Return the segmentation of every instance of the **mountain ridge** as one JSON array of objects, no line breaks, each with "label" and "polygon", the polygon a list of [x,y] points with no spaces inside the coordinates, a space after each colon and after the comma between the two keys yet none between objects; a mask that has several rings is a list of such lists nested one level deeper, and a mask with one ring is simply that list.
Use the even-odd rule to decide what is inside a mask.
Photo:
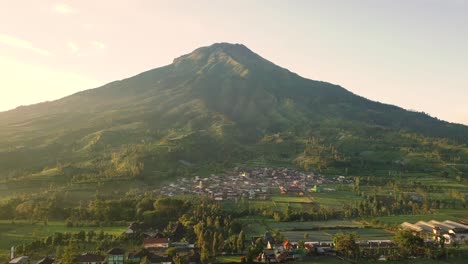
[{"label": "mountain ridge", "polygon": [[[203,47],[174,59],[173,63],[89,90],[82,91],[58,100],[0,113],[0,173],[17,175],[20,168],[32,172],[59,164],[70,164],[77,175],[95,175],[92,177],[111,177],[115,175],[130,175],[151,178],[156,170],[165,175],[173,173],[187,173],[210,168],[216,171],[223,167],[258,159],[289,164],[303,168],[334,169],[338,171],[370,172],[380,167],[389,170],[400,170],[402,161],[409,160],[416,164],[412,170],[425,169],[420,160],[433,160],[430,171],[444,170],[446,164],[455,160],[467,161],[468,127],[439,120],[420,113],[407,111],[399,107],[372,101],[353,93],[338,85],[306,79],[263,58],[241,44],[218,43],[207,47]],[[179,160],[187,160],[198,165],[193,168],[180,168]],[[434,157],[426,155],[431,145],[438,154]]]}]

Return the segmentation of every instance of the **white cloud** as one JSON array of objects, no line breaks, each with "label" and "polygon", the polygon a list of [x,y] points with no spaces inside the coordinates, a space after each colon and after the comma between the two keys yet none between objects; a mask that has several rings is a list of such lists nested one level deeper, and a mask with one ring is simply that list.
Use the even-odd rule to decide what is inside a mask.
[{"label": "white cloud", "polygon": [[101,42],[97,41],[91,41],[91,45],[98,49],[103,49],[105,48],[105,44]]},{"label": "white cloud", "polygon": [[74,12],[74,9],[68,5],[64,4],[56,4],[53,8],[54,11],[59,13],[62,14],[69,14]]},{"label": "white cloud", "polygon": [[45,56],[50,56],[51,54],[50,52],[44,49],[39,48],[35,46],[31,42],[24,40],[23,40],[7,35],[0,34],[0,43],[1,43],[14,47],[25,49],[36,53]]},{"label": "white cloud", "polygon": [[73,42],[69,41],[70,42],[66,42],[68,43],[66,44],[69,49],[72,52],[70,53],[74,53],[74,54],[78,52],[79,48],[77,44]]}]

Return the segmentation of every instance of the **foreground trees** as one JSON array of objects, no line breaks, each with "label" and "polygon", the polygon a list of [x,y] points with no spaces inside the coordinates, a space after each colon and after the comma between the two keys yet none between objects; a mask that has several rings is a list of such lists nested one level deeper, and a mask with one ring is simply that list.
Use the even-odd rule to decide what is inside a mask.
[{"label": "foreground trees", "polygon": [[424,254],[425,249],[424,248],[424,240],[420,237],[407,230],[400,230],[394,235],[393,241],[398,248],[396,254],[398,257],[405,258],[411,256],[416,256]]},{"label": "foreground trees", "polygon": [[345,233],[339,232],[341,233],[336,234],[333,239],[336,251],[337,251],[346,257],[350,259],[357,259],[359,256],[359,246],[357,243],[358,239],[358,235],[355,233]]}]

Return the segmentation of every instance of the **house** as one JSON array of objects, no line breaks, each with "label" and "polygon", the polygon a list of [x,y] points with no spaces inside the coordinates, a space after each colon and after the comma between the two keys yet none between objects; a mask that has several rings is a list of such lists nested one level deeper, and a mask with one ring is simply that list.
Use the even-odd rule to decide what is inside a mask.
[{"label": "house", "polygon": [[400,226],[404,229],[407,229],[417,233],[426,239],[431,240],[438,241],[442,236],[445,240],[445,244],[450,244],[462,241],[468,238],[468,226],[455,222],[448,220],[441,222],[432,220],[427,222],[424,221],[420,221],[414,224],[412,224],[405,222]]},{"label": "house", "polygon": [[38,264],[53,264],[55,260],[55,259],[52,258],[48,256],[42,259],[35,263]]},{"label": "house", "polygon": [[460,223],[448,220],[447,220],[443,222],[444,225],[453,227],[454,228],[450,230],[449,233],[454,241],[454,242],[459,241],[463,242],[463,241],[468,239],[468,226]]},{"label": "house", "polygon": [[440,232],[438,228],[435,228],[435,226],[424,221],[418,221],[418,222],[414,224],[422,229],[422,230],[420,234],[423,238],[434,239],[440,234]]},{"label": "house", "polygon": [[113,248],[107,252],[108,256],[107,257],[107,263],[110,264],[123,264],[124,262],[124,258],[125,252],[123,249],[117,248]]},{"label": "house", "polygon": [[104,264],[105,262],[105,256],[95,253],[83,253],[75,258],[74,263],[81,264]]},{"label": "house", "polygon": [[9,264],[24,264],[28,263],[29,259],[29,257],[27,256],[20,256],[22,257],[18,257],[10,260]]},{"label": "house", "polygon": [[170,242],[169,238],[145,238],[143,242],[143,247],[146,249],[169,248],[169,243]]},{"label": "house", "polygon": [[403,229],[410,230],[416,233],[419,233],[423,231],[424,230],[420,227],[416,225],[412,224],[408,222],[405,222],[400,225],[400,227]]},{"label": "house", "polygon": [[449,224],[449,225],[453,226],[458,229],[468,229],[468,225],[467,225],[460,223],[448,220],[444,221],[445,224]]}]

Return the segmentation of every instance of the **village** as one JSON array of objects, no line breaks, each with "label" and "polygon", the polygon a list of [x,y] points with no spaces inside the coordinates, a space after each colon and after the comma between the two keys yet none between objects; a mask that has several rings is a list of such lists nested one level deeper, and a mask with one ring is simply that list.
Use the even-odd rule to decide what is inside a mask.
[{"label": "village", "polygon": [[[130,225],[122,235],[129,237],[144,237],[140,250],[127,251],[122,248],[112,248],[105,253],[93,252],[85,252],[75,257],[73,263],[84,264],[102,264],[106,263],[113,264],[133,263],[152,264],[174,264],[174,252],[179,256],[184,256],[187,263],[194,264],[201,263],[199,249],[194,244],[174,240],[184,227],[178,222],[168,235],[136,222]],[[333,241],[291,241],[287,239],[280,241],[276,240],[269,231],[264,234],[246,240],[252,247],[261,246],[262,250],[255,257],[256,261],[265,263],[290,261],[317,256],[336,256],[337,252]],[[400,230],[408,230],[415,233],[424,238],[424,243],[427,245],[444,243],[448,246],[454,246],[464,242],[468,237],[468,224],[448,220],[441,222],[432,220],[427,222],[421,221],[414,224],[405,222],[400,225]],[[386,260],[386,256],[398,248],[392,240],[361,240],[355,242],[365,255],[379,254],[379,260]],[[56,263],[53,257],[48,256],[38,261],[31,262],[28,256],[15,257],[12,249],[12,258],[9,264],[25,264],[29,263],[44,264]],[[228,254],[224,251],[221,255]]]},{"label": "village", "polygon": [[352,184],[354,180],[343,176],[339,176],[332,178],[326,177],[317,173],[310,172],[308,173],[286,168],[260,168],[254,169],[236,168],[224,175],[214,175],[202,178],[196,175],[193,179],[182,178],[157,191],[156,194],[171,196],[182,194],[209,195],[215,200],[219,201],[226,200],[236,200],[242,198],[264,200],[268,200],[272,190],[279,190],[280,193],[295,196],[303,196],[309,191],[317,192],[324,191],[334,191],[330,188],[322,188],[323,184],[331,183]]},{"label": "village", "polygon": [[[286,197],[310,196],[314,192],[332,192],[337,191],[333,187],[340,185],[353,185],[354,179],[350,177],[339,176],[329,177],[311,172],[303,172],[287,168],[260,168],[254,169],[236,168],[226,173],[207,177],[181,178],[153,192],[158,196],[204,196],[215,202],[232,200],[237,201],[241,199],[256,200],[268,200],[280,195]],[[202,250],[194,240],[181,239],[187,230],[181,222],[177,221],[168,229],[162,231],[150,223],[136,221],[131,223],[118,237],[119,241],[125,241],[118,247],[114,247],[109,250],[82,251],[75,256],[72,263],[87,264],[101,264],[108,263],[117,264],[130,263],[153,264],[166,264],[177,263],[177,259],[183,258],[185,263],[195,264],[207,262],[202,259]],[[250,249],[261,248],[259,252],[254,255],[252,260],[265,263],[312,259],[318,256],[337,258],[339,252],[332,236],[326,239],[309,236],[299,239],[285,235],[279,240],[269,232],[250,232],[250,236],[242,240]],[[468,227],[467,223],[448,220],[441,222],[432,219],[431,221],[420,221],[414,224],[405,222],[398,226],[398,230],[406,230],[424,239],[425,246],[429,248],[436,248],[442,244],[451,247],[465,243],[468,238]],[[354,243],[360,251],[363,257],[377,258],[383,261],[400,249],[390,237],[383,238],[359,238]],[[26,256],[16,257],[12,248],[9,264],[25,264],[29,263],[46,264],[59,263],[51,256],[47,256],[40,260],[33,260]],[[245,262],[245,253],[249,252],[243,248],[236,251],[219,250],[212,258],[228,256],[236,257],[240,262]],[[125,243],[129,241],[133,241],[130,248]],[[222,244],[228,243],[226,238]]]}]

